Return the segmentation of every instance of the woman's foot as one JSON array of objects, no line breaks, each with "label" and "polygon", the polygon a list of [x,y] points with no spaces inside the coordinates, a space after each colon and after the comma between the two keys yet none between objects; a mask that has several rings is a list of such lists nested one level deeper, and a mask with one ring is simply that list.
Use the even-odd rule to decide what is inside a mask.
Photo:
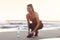
[{"label": "woman's foot", "polygon": [[35,36],[38,36],[38,31],[36,31],[35,34]]},{"label": "woman's foot", "polygon": [[26,37],[29,38],[33,37],[33,34],[30,34]]}]

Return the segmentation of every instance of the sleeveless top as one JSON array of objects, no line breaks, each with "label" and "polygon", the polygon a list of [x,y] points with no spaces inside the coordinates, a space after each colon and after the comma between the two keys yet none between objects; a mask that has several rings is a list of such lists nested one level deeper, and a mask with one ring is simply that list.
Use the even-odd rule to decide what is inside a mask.
[{"label": "sleeveless top", "polygon": [[[37,24],[37,22],[36,18],[33,18],[31,21],[33,22],[30,24],[30,28],[35,28]],[[39,24],[39,29],[42,29],[43,25],[44,24],[40,21],[39,20],[40,26]]]},{"label": "sleeveless top", "polygon": [[[37,22],[36,18],[33,18],[33,16],[28,18],[30,18],[30,22],[31,21],[33,22],[29,24],[30,29],[31,28],[35,28],[37,24]],[[39,29],[42,29],[43,25],[44,24],[40,21],[42,20],[39,21],[40,25],[39,23]]]}]

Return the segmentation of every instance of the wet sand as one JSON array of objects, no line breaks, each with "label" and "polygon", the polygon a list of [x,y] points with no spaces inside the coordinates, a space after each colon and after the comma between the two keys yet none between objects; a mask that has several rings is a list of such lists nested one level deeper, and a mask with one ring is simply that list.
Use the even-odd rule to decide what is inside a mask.
[{"label": "wet sand", "polygon": [[[27,36],[27,31],[20,31],[20,36],[21,37],[17,38],[17,32],[15,31],[1,32],[0,33],[0,40],[51,40],[49,39],[53,40],[54,37],[54,40],[59,40],[60,40],[60,29],[52,29],[50,30],[40,30],[39,32],[39,36],[37,37],[29,38],[25,37]],[[58,39],[56,39],[56,38],[57,38]]]}]

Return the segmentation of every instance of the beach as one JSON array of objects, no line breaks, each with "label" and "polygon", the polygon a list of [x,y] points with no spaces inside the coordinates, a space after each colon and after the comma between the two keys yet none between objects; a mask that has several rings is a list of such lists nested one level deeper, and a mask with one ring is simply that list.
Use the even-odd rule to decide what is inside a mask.
[{"label": "beach", "polygon": [[[60,40],[60,22],[43,22],[44,26],[40,31],[39,29],[39,32],[38,37],[29,38],[25,37],[27,36],[27,24],[26,23],[19,25],[13,25],[11,24],[7,25],[3,25],[5,26],[4,28],[2,24],[2,29],[0,26],[0,40]],[[18,30],[19,28],[19,32]]]},{"label": "beach", "polygon": [[[60,28],[56,28],[54,29],[47,29],[49,30],[43,29],[39,30],[39,36],[37,37],[29,38],[25,37],[27,36],[27,30],[23,31],[24,30],[20,30],[19,39],[17,36],[17,29],[12,29],[14,30],[10,29],[4,29],[6,30],[2,29],[0,29],[4,31],[0,32],[0,40],[51,40],[49,39],[53,40],[54,39],[55,40],[60,40]],[[8,30],[10,31],[7,31]],[[12,31],[11,32],[11,30],[12,30]],[[57,38],[58,39],[56,39],[56,38]]]}]

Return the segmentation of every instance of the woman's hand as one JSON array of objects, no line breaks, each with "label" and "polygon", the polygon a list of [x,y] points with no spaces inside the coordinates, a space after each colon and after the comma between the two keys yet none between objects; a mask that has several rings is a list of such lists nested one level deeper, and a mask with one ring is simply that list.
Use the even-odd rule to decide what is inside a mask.
[{"label": "woman's hand", "polygon": [[28,31],[28,34],[30,34],[30,31]]},{"label": "woman's hand", "polygon": [[33,31],[29,34],[34,34],[34,31]]}]

